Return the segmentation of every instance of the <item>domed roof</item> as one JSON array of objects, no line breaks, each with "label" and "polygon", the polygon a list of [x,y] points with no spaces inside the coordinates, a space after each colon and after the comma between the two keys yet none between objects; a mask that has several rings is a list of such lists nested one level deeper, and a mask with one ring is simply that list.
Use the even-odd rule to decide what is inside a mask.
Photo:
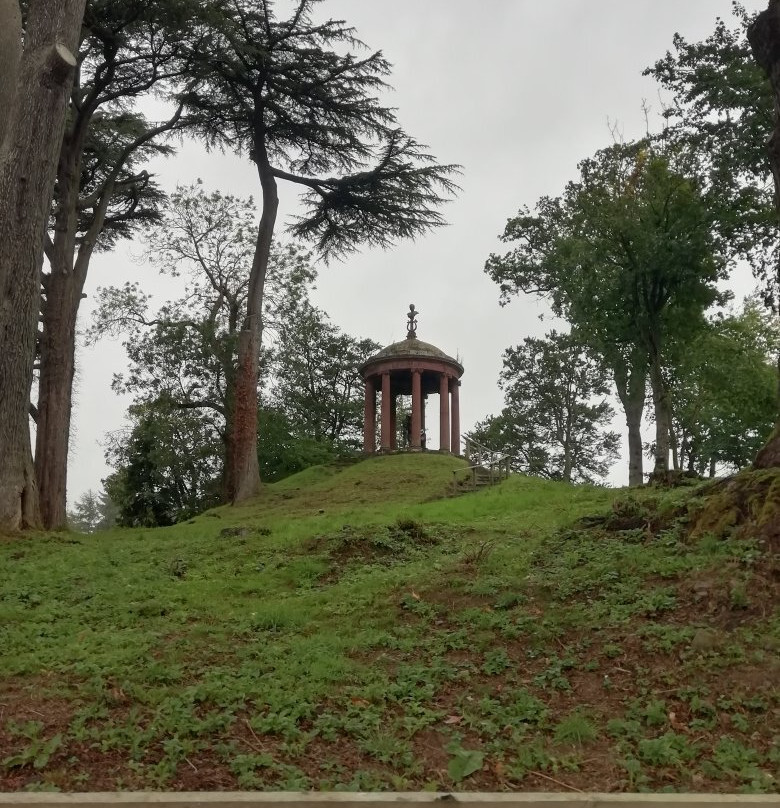
[{"label": "domed roof", "polygon": [[411,359],[419,359],[446,363],[456,368],[459,376],[463,373],[463,366],[455,359],[431,344],[418,339],[416,335],[418,310],[416,310],[414,304],[410,304],[408,314],[407,335],[406,339],[394,343],[384,348],[366,360],[358,369],[362,373],[373,365],[387,361]]},{"label": "domed roof", "polygon": [[361,366],[360,371],[382,360],[405,359],[431,359],[441,361],[454,366],[463,372],[462,365],[454,358],[448,355],[435,346],[414,337],[408,337],[382,349],[367,359]]}]

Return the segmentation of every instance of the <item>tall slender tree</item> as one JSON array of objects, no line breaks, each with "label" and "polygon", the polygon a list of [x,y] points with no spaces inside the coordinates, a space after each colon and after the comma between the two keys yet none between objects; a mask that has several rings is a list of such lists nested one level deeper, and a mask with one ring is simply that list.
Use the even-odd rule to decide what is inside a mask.
[{"label": "tall slender tree", "polygon": [[315,21],[313,13],[320,0],[297,0],[288,19],[278,19],[272,0],[221,0],[207,6],[201,19],[209,37],[193,56],[200,59],[201,88],[191,106],[202,114],[201,130],[208,142],[246,153],[255,164],[261,189],[262,213],[249,280],[247,313],[240,333],[233,436],[228,462],[228,488],[235,503],[257,493],[260,481],[256,447],[258,362],[265,279],[278,210],[278,180],[299,185],[305,210],[291,228],[295,235],[311,240],[326,258],[346,253],[363,244],[386,246],[399,238],[416,237],[444,223],[437,206],[456,189],[452,177],[456,167],[436,164],[432,157],[397,125],[394,111],[379,101],[390,67],[380,52],[365,52],[353,29],[338,20]]},{"label": "tall slender tree", "polygon": [[32,459],[28,417],[39,308],[44,233],[57,169],[57,157],[62,139],[67,101],[77,65],[75,55],[86,0],[30,0],[23,31],[19,5],[6,0],[0,6],[0,29],[8,42],[25,42],[22,51],[13,46],[1,57],[9,71],[0,78],[0,96],[11,102],[1,112],[5,120],[0,148],[0,371],[0,530],[39,525],[40,518],[39,500]]},{"label": "tall slender tree", "polygon": [[60,149],[52,209],[45,247],[49,270],[42,275],[41,331],[39,337],[37,404],[32,410],[36,423],[35,469],[40,490],[42,516],[45,527],[57,528],[66,522],[67,465],[76,343],[76,321],[92,256],[156,217],[161,194],[143,164],[151,157],[171,152],[164,139],[170,131],[183,126],[180,103],[165,122],[151,123],[133,108],[137,99],[152,92],[174,92],[187,71],[182,42],[189,34],[181,0],[88,0],[78,56],[79,68],[71,94],[65,130]]},{"label": "tall slender tree", "polygon": [[[246,315],[249,276],[257,225],[257,211],[252,199],[244,200],[217,192],[208,193],[199,185],[179,188],[162,208],[162,219],[146,233],[146,257],[163,274],[181,279],[182,296],[161,306],[157,311],[150,311],[150,297],[141,292],[137,284],[99,289],[99,303],[88,338],[123,334],[130,365],[128,372],[114,376],[114,390],[134,395],[135,405],[153,405],[157,411],[197,411],[209,420],[225,445],[219,466],[224,471],[233,427],[238,341],[241,324]],[[299,320],[298,309],[303,309],[316,274],[310,266],[310,254],[291,245],[274,244],[269,262],[261,330],[272,334],[275,341],[280,332]]]}]

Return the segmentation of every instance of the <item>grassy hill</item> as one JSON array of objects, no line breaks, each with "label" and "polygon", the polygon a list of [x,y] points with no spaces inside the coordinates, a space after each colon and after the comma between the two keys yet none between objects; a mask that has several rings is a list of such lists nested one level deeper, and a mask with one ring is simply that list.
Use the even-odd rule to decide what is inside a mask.
[{"label": "grassy hill", "polygon": [[634,493],[515,477],[489,490],[452,497],[453,473],[460,461],[435,455],[397,455],[339,468],[315,468],[267,488],[257,502],[242,508],[221,508],[170,529],[119,530],[93,536],[63,533],[0,539],[0,789],[143,789],[375,789],[777,791],[780,787],[780,562],[780,475],[754,474],[713,485]]}]

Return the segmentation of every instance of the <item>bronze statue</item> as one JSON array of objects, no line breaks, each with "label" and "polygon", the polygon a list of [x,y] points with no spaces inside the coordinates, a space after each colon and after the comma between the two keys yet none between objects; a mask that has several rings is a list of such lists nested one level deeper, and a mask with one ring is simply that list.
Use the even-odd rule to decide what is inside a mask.
[{"label": "bronze statue", "polygon": [[414,304],[410,304],[409,311],[407,315],[409,321],[407,328],[407,338],[410,339],[416,338],[417,320],[417,315],[420,313],[415,308]]}]

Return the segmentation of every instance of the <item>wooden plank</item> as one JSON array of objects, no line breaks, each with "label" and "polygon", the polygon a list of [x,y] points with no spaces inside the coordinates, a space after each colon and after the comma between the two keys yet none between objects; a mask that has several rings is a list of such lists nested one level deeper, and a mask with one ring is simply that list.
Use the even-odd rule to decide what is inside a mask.
[{"label": "wooden plank", "polygon": [[751,805],[780,807],[780,795],[664,794],[598,794],[518,793],[511,794],[469,793],[452,794],[427,792],[413,793],[317,793],[194,792],[188,793],[136,792],[111,793],[0,793],[0,808],[73,808],[78,805],[87,808],[232,808],[364,808],[387,808],[388,804],[400,804],[405,808],[434,808],[435,804],[447,805],[460,804],[468,808],[595,808],[689,808],[693,806],[712,806],[716,808],[740,808]]}]

